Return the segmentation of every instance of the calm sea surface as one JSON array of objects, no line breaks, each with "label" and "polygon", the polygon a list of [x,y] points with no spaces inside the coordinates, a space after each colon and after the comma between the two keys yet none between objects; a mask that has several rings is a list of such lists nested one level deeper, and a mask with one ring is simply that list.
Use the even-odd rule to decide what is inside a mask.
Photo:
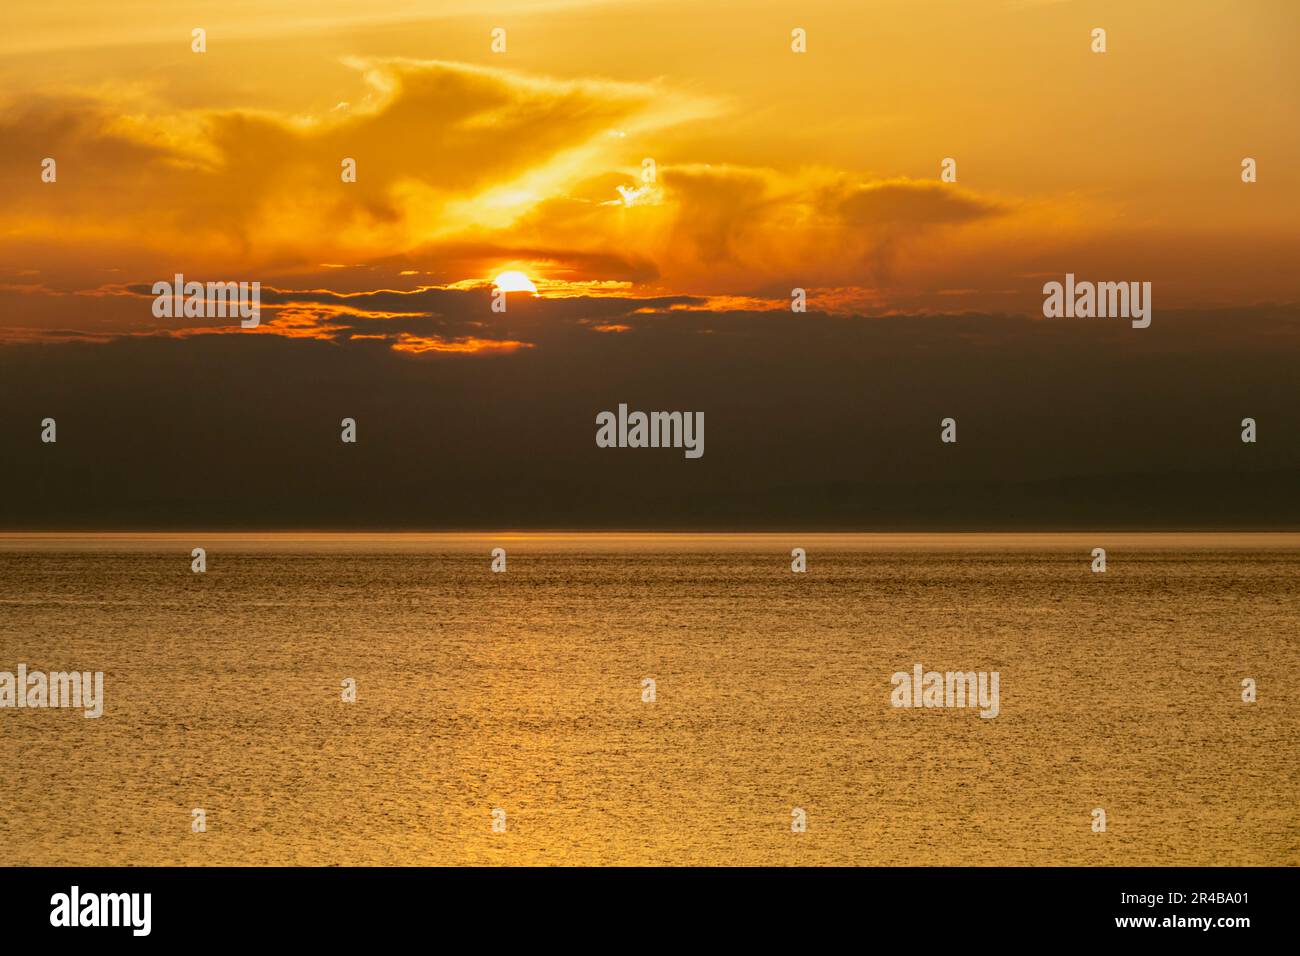
[{"label": "calm sea surface", "polygon": [[[0,669],[104,671],[106,708],[98,721],[71,710],[0,710],[0,837],[8,864],[1300,864],[1300,536],[1136,535],[797,536],[15,536],[0,537]],[[890,676],[919,662],[927,669],[1000,672],[1000,716],[982,720],[975,709],[892,709]],[[791,547],[808,549],[808,573],[790,573]],[[190,548],[207,548],[208,573],[190,573]],[[508,572],[490,573],[490,549],[507,548]],[[1090,551],[1107,548],[1108,572],[1090,574]],[[191,833],[191,809],[206,809],[207,833]],[[1258,681],[1258,702],[1241,702],[1244,677]],[[341,701],[342,679],[357,680],[357,703]],[[1108,832],[1092,833],[1092,809],[1105,808]],[[807,812],[807,832],[790,832],[794,807]],[[492,809],[506,810],[507,832],[492,832]],[[642,678],[656,680],[656,701],[642,702]]]}]

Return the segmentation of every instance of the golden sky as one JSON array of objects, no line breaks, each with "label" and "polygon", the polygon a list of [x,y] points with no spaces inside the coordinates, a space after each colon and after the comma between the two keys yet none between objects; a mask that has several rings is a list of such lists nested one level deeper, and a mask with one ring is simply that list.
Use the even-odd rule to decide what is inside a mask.
[{"label": "golden sky", "polygon": [[[266,288],[344,293],[478,286],[509,267],[536,279],[544,295],[696,296],[716,307],[788,309],[791,287],[807,288],[811,308],[858,312],[1036,312],[1045,275],[1152,281],[1160,307],[1218,307],[1296,301],[1300,187],[1300,69],[1294,56],[1300,9],[1292,0],[1071,2],[1067,0],[919,0],[756,2],[373,0],[49,3],[5,5],[0,17],[0,305],[10,339],[58,328],[107,335],[178,327],[153,318],[140,288],[181,271],[187,278],[261,281]],[[282,305],[263,330],[310,337],[322,314],[319,301],[306,312]],[[1241,183],[1242,157],[1257,159],[1259,182]],[[57,159],[57,183],[40,182],[42,158]],[[938,181],[943,158],[957,160],[957,183]],[[1092,28],[1107,29],[1107,53],[1090,51]],[[356,158],[357,183],[340,181],[342,158]],[[791,29],[807,30],[807,53],[791,52]],[[207,53],[191,52],[192,28],[207,30]],[[506,52],[492,52],[492,28],[506,29]],[[653,184],[640,179],[645,158],[656,164]]]}]

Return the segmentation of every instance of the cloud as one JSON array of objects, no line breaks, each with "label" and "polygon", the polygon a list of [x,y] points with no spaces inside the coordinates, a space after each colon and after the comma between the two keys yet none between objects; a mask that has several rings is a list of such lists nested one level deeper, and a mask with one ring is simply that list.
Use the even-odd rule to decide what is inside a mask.
[{"label": "cloud", "polygon": [[969,222],[1005,212],[1005,208],[999,204],[979,197],[969,192],[936,182],[898,179],[853,187],[838,203],[838,212],[847,224],[865,227],[910,226],[929,226]]},{"label": "cloud", "polygon": [[[0,375],[7,399],[0,432],[8,458],[0,474],[0,524],[16,527],[172,526],[299,527],[805,527],[928,527],[1300,526],[1295,490],[1300,444],[1286,439],[1299,429],[1300,311],[1283,308],[1164,314],[1148,331],[1136,332],[1122,322],[1055,322],[992,314],[873,317],[663,308],[623,315],[633,302],[590,298],[553,302],[522,297],[503,315],[474,331],[476,295],[428,289],[408,296],[380,291],[347,300],[377,311],[412,312],[412,298],[440,314],[352,324],[346,338],[292,339],[270,334],[139,335],[98,343],[0,344]],[[595,447],[594,415],[626,401],[636,408],[698,410],[707,414],[708,450],[703,460]],[[36,428],[45,415],[58,418],[58,454],[39,442]],[[282,303],[335,305],[341,297],[286,291]],[[1238,422],[1248,414],[1260,422],[1260,445],[1242,446]],[[363,436],[355,448],[339,443],[339,421],[355,417]],[[959,419],[960,444],[940,445],[939,422],[948,415]],[[1037,481],[1056,482],[1050,496],[1025,493]]]},{"label": "cloud", "polygon": [[[102,288],[109,268],[143,282],[178,273],[296,285],[304,279],[337,288],[371,288],[384,275],[444,285],[485,279],[505,268],[520,268],[559,291],[644,290],[712,296],[788,295],[790,285],[838,287],[881,285],[910,245],[938,230],[962,228],[1005,214],[1007,207],[953,187],[908,180],[870,182],[833,168],[793,170],[663,160],[652,183],[643,182],[640,149],[626,143],[661,138],[678,125],[715,114],[719,103],[654,84],[551,78],[474,65],[395,58],[346,58],[362,89],[338,91],[350,108],[300,116],[250,109],[177,109],[137,89],[43,95],[0,109],[0,171],[20,185],[1,217],[3,258],[38,274],[46,288],[66,291]],[[59,162],[58,184],[42,184],[34,173],[44,152]],[[850,308],[879,302],[877,292],[860,290],[842,301]],[[342,158],[356,160],[357,182],[340,181]],[[278,329],[295,334],[283,315]]]},{"label": "cloud", "polygon": [[[1222,301],[1278,285],[1295,240],[1280,241],[1262,252],[1244,243],[1223,248],[1220,268],[1187,275],[1182,254],[1205,255],[1209,246],[1168,227],[1134,225],[1120,208],[1077,194],[1029,198],[917,178],[877,176],[827,165],[784,167],[698,160],[700,144],[684,131],[722,113],[724,102],[662,83],[556,78],[464,63],[353,55],[344,59],[353,82],[322,90],[317,113],[179,106],[135,84],[13,95],[0,106],[0,176],[14,186],[0,212],[0,283],[11,339],[41,329],[81,328],[91,334],[191,334],[195,331],[152,319],[112,291],[181,273],[201,280],[262,282],[265,289],[324,288],[338,292],[472,288],[507,268],[525,271],[550,296],[630,297],[689,296],[706,303],[750,302],[775,310],[801,287],[815,308],[845,313],[1034,310],[1041,285],[1025,277],[1067,266],[1078,274],[1141,276],[1159,284],[1163,303],[1201,301],[1209,284]],[[351,328],[342,303],[327,311],[274,310],[263,331],[290,337],[381,333]],[[451,343],[492,338],[472,329],[432,332]],[[41,183],[38,164],[47,155],[58,160],[58,183]],[[357,182],[342,183],[340,163],[345,156],[357,161]],[[101,295],[93,309],[60,293]],[[530,331],[503,333],[500,341],[535,342]],[[643,177],[646,158],[655,159],[652,180]]]},{"label": "cloud", "polygon": [[[88,269],[109,260],[159,272],[207,269],[304,271],[321,262],[363,261],[447,243],[453,249],[488,248],[528,209],[595,169],[614,164],[611,127],[644,132],[710,112],[710,104],[651,84],[551,79],[486,67],[430,61],[349,58],[366,91],[348,110],[317,116],[293,116],[251,109],[175,109],[132,91],[52,94],[6,103],[0,113],[0,173],[18,186],[0,216],[5,260],[27,261],[66,286],[94,285]],[[38,163],[47,155],[58,161],[58,183],[41,183]],[[357,182],[343,184],[339,173],[345,156],[357,161]],[[595,250],[548,252],[559,262],[578,263]]]}]

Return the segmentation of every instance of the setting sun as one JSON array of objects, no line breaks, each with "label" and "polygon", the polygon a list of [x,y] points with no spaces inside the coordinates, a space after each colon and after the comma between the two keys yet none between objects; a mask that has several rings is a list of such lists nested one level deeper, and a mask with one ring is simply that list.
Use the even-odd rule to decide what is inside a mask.
[{"label": "setting sun", "polygon": [[537,293],[536,284],[522,272],[515,270],[509,270],[498,274],[494,280],[494,285],[500,290],[506,292],[524,292]]}]

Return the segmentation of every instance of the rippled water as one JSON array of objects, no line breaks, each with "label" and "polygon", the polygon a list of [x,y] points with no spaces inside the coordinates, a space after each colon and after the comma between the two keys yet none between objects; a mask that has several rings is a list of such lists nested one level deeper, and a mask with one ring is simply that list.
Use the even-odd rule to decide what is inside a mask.
[{"label": "rippled water", "polygon": [[[506,536],[0,537],[0,669],[103,670],[107,704],[98,721],[68,710],[0,710],[0,835],[10,864],[693,864],[1300,864],[1300,536]],[[998,670],[1001,716],[982,720],[975,710],[892,709],[890,676],[918,662],[936,670]],[[208,573],[190,573],[190,547],[208,548]],[[790,548],[808,548],[808,573],[790,573]],[[1092,547],[1108,548],[1108,572],[1089,573]],[[508,572],[490,573],[488,551],[507,548]],[[191,808],[207,810],[207,833],[191,833]],[[1242,678],[1258,681],[1258,702],[1241,702]],[[340,681],[356,678],[359,701],[343,703]],[[791,833],[793,807],[807,811],[807,832]],[[1107,811],[1107,833],[1091,832],[1095,807]],[[493,833],[491,810],[506,810],[507,832]],[[657,681],[655,702],[641,701],[645,676]]]}]

